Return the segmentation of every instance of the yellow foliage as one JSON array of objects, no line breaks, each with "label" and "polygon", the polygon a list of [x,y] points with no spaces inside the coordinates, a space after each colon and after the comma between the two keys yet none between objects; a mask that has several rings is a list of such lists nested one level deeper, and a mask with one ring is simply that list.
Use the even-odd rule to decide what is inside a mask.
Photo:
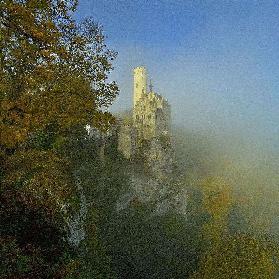
[{"label": "yellow foliage", "polygon": [[[111,62],[116,54],[107,49],[103,41],[101,28],[89,20],[85,24],[78,26],[68,13],[76,8],[77,1],[46,1],[42,0],[14,1],[5,0],[0,2],[1,32],[0,45],[0,127],[1,131],[0,138],[1,154],[4,153],[4,182],[7,187],[14,187],[20,185],[19,189],[31,195],[34,199],[47,201],[51,204],[57,204],[67,196],[71,188],[72,181],[69,176],[65,159],[61,158],[52,150],[53,146],[61,146],[61,138],[65,137],[73,127],[89,125],[105,130],[115,121],[111,114],[101,109],[111,103],[118,91],[116,84],[107,82],[107,75],[112,68]],[[44,150],[39,150],[31,146],[30,142],[38,132],[46,130],[51,125],[55,126],[53,143]]]},{"label": "yellow foliage", "polygon": [[276,268],[273,259],[274,254],[272,249],[259,240],[250,236],[242,234],[226,237],[221,241],[208,253],[204,256],[201,262],[199,271],[191,279],[228,279],[232,278],[237,279],[247,278],[260,279],[271,279],[275,278]]},{"label": "yellow foliage", "polygon": [[219,241],[222,236],[227,233],[227,227],[228,217],[229,211],[233,203],[231,190],[229,186],[223,178],[217,177],[204,179],[201,184],[201,189],[203,196],[202,204],[203,208],[207,211],[210,216],[209,222],[204,225],[203,230],[204,237],[211,243],[213,244]]},{"label": "yellow foliage", "polygon": [[57,211],[61,210],[61,207],[67,205],[67,201],[73,193],[72,178],[69,176],[68,163],[65,159],[61,158],[51,151],[28,150],[26,151],[17,152],[5,159],[4,168],[7,174],[3,180],[4,190],[12,189],[16,184],[16,188],[26,195],[29,196],[36,205],[43,204],[48,207],[56,208]]},{"label": "yellow foliage", "polygon": [[203,201],[203,205],[208,212],[214,217],[222,216],[226,215],[232,203],[232,195],[231,190],[228,184],[222,178],[216,177],[218,178],[209,178],[203,181],[202,184]]}]

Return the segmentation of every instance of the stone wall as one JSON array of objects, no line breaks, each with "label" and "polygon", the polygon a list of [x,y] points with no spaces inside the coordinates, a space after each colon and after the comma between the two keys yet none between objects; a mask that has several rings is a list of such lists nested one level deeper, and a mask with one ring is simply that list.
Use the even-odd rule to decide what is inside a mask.
[{"label": "stone wall", "polygon": [[139,100],[134,108],[133,113],[133,125],[137,128],[139,135],[142,139],[149,140],[162,134],[168,134],[170,129],[170,107],[166,100],[159,95],[153,92],[149,92],[151,93],[144,94]]},{"label": "stone wall", "polygon": [[[126,159],[132,159],[136,154],[141,156],[145,162],[145,166],[150,169],[155,176],[161,179],[164,175],[168,175],[171,169],[173,156],[170,141],[170,106],[165,98],[154,92],[151,87],[148,93],[146,84],[147,78],[147,70],[143,67],[138,67],[134,69],[134,102],[131,121],[120,121],[118,140],[118,149]],[[143,151],[142,144],[144,141],[148,145]],[[170,144],[166,145],[162,144],[162,138],[165,143],[167,142]]]}]

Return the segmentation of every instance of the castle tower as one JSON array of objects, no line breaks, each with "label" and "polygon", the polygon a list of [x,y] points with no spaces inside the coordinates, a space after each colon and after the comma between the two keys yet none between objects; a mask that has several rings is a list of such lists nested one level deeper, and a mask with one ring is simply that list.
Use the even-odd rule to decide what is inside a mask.
[{"label": "castle tower", "polygon": [[145,68],[143,67],[136,67],[134,70],[134,97],[133,95],[134,103],[134,107],[139,99],[145,94],[147,93],[147,73]]}]

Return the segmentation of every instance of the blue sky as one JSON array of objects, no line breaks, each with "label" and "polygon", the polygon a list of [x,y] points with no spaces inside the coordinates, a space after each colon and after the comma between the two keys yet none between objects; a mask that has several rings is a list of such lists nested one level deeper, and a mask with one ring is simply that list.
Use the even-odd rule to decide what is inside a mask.
[{"label": "blue sky", "polygon": [[139,65],[145,65],[157,91],[168,99],[172,107],[173,122],[188,129],[196,131],[205,131],[213,137],[228,139],[241,146],[256,147],[258,151],[265,147],[273,151],[279,149],[279,13],[279,1],[259,0],[212,1],[186,0],[113,0],[80,0],[77,15],[78,19],[90,15],[103,26],[107,39],[108,46],[119,52],[111,78],[117,81],[120,87],[120,95],[113,106],[113,110],[128,109],[132,103],[132,69]]}]

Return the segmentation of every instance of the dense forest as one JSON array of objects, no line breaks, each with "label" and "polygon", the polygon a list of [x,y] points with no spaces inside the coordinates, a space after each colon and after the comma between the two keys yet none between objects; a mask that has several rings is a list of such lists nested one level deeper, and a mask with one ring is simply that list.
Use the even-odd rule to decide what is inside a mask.
[{"label": "dense forest", "polygon": [[[260,171],[256,170],[245,176],[244,167],[228,166],[221,156],[222,152],[202,135],[194,134],[177,127],[173,128],[175,162],[173,172],[167,180],[143,193],[135,183],[135,177],[152,182],[148,172],[144,170],[141,160],[127,160],[117,151],[117,134],[112,133],[105,137],[105,145],[102,136],[117,123],[116,115],[106,112],[119,92],[117,83],[109,81],[109,75],[113,69],[113,62],[117,54],[106,46],[102,28],[92,19],[76,22],[73,16],[78,4],[77,0],[0,0],[0,85],[1,119],[0,154],[1,160],[0,185],[0,278],[10,279],[63,278],[119,278],[167,278],[213,279],[246,278],[276,278],[278,272],[279,238],[276,218],[278,209],[276,193],[261,192],[266,177],[270,177],[269,184],[276,183],[274,172],[258,168],[265,173],[264,178],[259,175]],[[254,192],[246,189],[256,185]],[[93,132],[89,134],[88,124]]]}]

